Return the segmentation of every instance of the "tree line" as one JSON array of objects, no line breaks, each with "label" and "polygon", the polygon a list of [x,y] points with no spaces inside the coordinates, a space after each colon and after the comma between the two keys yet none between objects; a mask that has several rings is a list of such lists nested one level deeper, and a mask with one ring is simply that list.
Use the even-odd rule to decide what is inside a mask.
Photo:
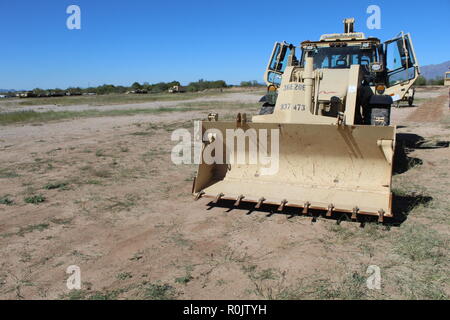
[{"label": "tree line", "polygon": [[[95,94],[99,95],[110,94],[120,94],[129,92],[150,93],[158,93],[167,92],[170,87],[177,86],[181,86],[180,81],[173,81],[169,82],[160,82],[152,84],[145,82],[143,83],[135,82],[128,86],[106,84],[94,87],[93,86],[85,88],[77,87],[69,87],[65,89],[58,88],[46,89],[36,88],[27,92],[31,93],[34,96],[51,96],[70,95]],[[234,86],[233,85],[229,85],[223,80],[208,81],[208,80],[201,79],[194,82],[190,82],[187,86],[183,86],[184,91],[189,92],[196,92],[211,89],[220,89]],[[245,81],[241,82],[240,86],[260,86],[254,79],[253,81]]]},{"label": "tree line", "polygon": [[425,77],[421,76],[419,76],[415,82],[414,84],[417,86],[434,85],[444,85],[444,79],[440,77],[438,77],[434,79],[426,79]]}]

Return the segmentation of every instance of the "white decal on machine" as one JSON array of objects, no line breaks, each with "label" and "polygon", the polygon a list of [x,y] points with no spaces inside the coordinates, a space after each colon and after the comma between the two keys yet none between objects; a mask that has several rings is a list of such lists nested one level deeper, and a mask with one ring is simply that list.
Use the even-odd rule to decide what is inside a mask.
[{"label": "white decal on machine", "polygon": [[305,88],[304,84],[286,84],[288,85],[284,85],[283,90],[287,91],[290,90],[297,90],[304,91],[305,89]]},{"label": "white decal on machine", "polygon": [[304,104],[297,104],[293,105],[289,104],[281,104],[281,110],[290,110],[301,111],[305,111],[306,109],[306,108]]}]

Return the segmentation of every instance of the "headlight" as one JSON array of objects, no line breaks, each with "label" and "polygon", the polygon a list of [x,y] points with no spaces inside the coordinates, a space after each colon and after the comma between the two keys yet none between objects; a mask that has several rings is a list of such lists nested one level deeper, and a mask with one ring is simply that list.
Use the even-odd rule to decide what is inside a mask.
[{"label": "headlight", "polygon": [[376,62],[375,62],[371,64],[370,65],[370,70],[373,72],[378,72],[382,71],[382,65],[380,63]]},{"label": "headlight", "polygon": [[316,49],[316,45],[312,44],[310,44],[305,46],[302,48],[306,51],[312,51]]}]

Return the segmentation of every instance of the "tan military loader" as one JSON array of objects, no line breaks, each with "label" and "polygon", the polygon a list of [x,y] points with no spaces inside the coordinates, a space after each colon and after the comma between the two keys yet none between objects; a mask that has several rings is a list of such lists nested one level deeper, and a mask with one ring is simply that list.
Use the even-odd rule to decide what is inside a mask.
[{"label": "tan military loader", "polygon": [[[378,38],[365,37],[363,33],[353,31],[354,19],[344,19],[345,33],[322,35],[319,41],[303,41],[299,47],[283,42],[275,44],[265,75],[268,91],[259,115],[255,116],[249,121],[244,114],[238,114],[236,121],[218,121],[217,115],[213,114],[201,123],[202,145],[201,161],[193,187],[193,192],[197,199],[201,197],[211,197],[215,203],[221,199],[233,199],[236,206],[245,201],[256,203],[254,207],[259,208],[264,204],[276,205],[281,212],[286,206],[299,208],[299,213],[308,213],[309,209],[326,210],[329,217],[334,212],[350,213],[353,220],[359,215],[376,215],[382,222],[384,217],[392,217],[391,181],[396,132],[395,126],[390,126],[390,110],[393,103],[401,99],[419,75],[419,70],[410,35],[402,33],[394,39],[381,43]],[[264,155],[271,153],[278,155],[276,170],[269,170],[267,158],[261,157],[255,162],[255,150]],[[225,150],[222,160],[217,162],[205,161],[215,155],[212,146]],[[300,56],[296,57],[296,49],[300,49]],[[245,133],[243,140],[238,133]],[[240,157],[246,161],[234,161]]]},{"label": "tan military loader", "polygon": [[444,78],[444,85],[446,86],[450,86],[450,71],[449,71],[445,73]]}]

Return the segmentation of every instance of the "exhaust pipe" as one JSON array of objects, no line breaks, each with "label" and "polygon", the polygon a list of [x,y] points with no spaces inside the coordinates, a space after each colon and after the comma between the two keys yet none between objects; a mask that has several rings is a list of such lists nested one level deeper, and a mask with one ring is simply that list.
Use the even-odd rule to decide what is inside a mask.
[{"label": "exhaust pipe", "polygon": [[344,33],[354,33],[354,23],[355,19],[353,18],[347,18],[343,20],[344,26]]},{"label": "exhaust pipe", "polygon": [[314,62],[313,57],[308,55],[305,60],[305,68],[303,74],[304,83],[305,89],[305,109],[311,111],[313,92],[313,83],[314,77],[313,64]]}]

